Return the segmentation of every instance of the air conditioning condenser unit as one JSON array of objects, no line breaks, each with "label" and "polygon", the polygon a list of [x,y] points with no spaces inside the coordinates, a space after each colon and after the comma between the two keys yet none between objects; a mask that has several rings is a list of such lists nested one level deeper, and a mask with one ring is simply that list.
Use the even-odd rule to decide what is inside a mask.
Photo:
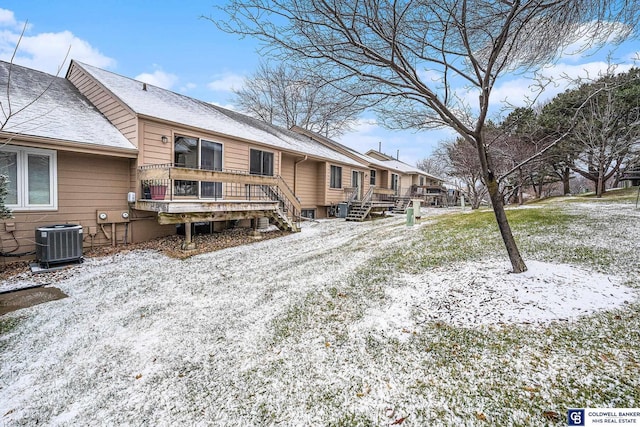
[{"label": "air conditioning condenser unit", "polygon": [[82,226],[70,224],[61,224],[41,227],[36,228],[35,236],[36,244],[36,255],[38,263],[43,267],[48,268],[52,264],[66,263],[75,261],[82,262],[83,250],[82,243],[83,239]]}]

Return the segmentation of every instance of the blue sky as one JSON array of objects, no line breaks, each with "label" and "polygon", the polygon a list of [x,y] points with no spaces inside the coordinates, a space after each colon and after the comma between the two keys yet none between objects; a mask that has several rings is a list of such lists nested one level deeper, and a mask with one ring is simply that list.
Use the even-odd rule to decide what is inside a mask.
[{"label": "blue sky", "polygon": [[[29,24],[15,63],[55,74],[71,45],[70,57],[129,77],[136,78],[193,97],[227,107],[231,107],[232,95],[231,88],[239,88],[244,78],[252,74],[260,61],[256,42],[219,31],[214,24],[200,16],[221,16],[214,6],[218,2],[210,0],[164,0],[160,1],[124,0],[81,1],[76,0],[5,0],[0,5],[0,59],[8,60],[25,21]],[[339,141],[363,152],[382,144],[382,151],[395,156],[399,149],[401,160],[411,164],[429,155],[440,140],[454,138],[454,133],[448,130],[423,132],[389,131],[379,127],[372,116],[359,121],[356,131],[342,136]],[[545,74],[559,82],[562,74],[574,77],[588,73],[593,76],[606,67],[605,55],[609,52],[605,50],[595,55],[565,55],[558,63],[545,68]],[[499,102],[507,98],[513,103],[521,105],[524,95],[528,93],[529,80],[524,76],[511,76],[495,88],[492,98],[497,110]],[[614,62],[622,64],[621,69],[629,68],[640,51],[640,43],[637,39],[625,43],[613,53]],[[546,92],[541,99],[549,98],[565,87],[561,84]],[[67,67],[64,63],[61,75],[65,74]]]}]

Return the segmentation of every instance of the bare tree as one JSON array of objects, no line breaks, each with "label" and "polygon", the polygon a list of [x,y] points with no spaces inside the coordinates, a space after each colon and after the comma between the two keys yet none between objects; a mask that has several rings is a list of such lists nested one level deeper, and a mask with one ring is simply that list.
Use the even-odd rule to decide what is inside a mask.
[{"label": "bare tree", "polygon": [[429,174],[440,178],[444,178],[447,174],[447,166],[443,161],[440,156],[434,154],[421,160],[416,163],[416,167],[421,170]]},{"label": "bare tree", "polygon": [[339,136],[350,130],[365,106],[358,98],[351,96],[331,85],[317,80],[309,80],[309,74],[301,70],[281,63],[273,67],[263,62],[254,74],[246,79],[242,89],[233,91],[236,96],[235,103],[239,109],[251,116],[269,123],[290,128],[294,125],[329,137]]},{"label": "bare tree", "polygon": [[629,0],[514,0],[441,0],[437,1],[323,0],[231,0],[224,8],[229,19],[215,22],[224,31],[257,37],[286,60],[306,63],[317,75],[357,97],[367,97],[383,115],[384,123],[392,127],[420,129],[448,126],[457,131],[477,152],[484,181],[487,186],[495,215],[514,272],[524,272],[526,266],[519,252],[505,213],[497,175],[482,131],[489,113],[491,93],[502,75],[510,71],[532,71],[557,58],[562,48],[585,37],[594,45],[604,44],[613,34],[619,41],[631,33],[638,19],[640,3]]},{"label": "bare tree", "polygon": [[441,142],[436,150],[434,155],[446,169],[446,175],[451,178],[453,182],[461,188],[470,201],[472,209],[478,209],[481,203],[487,196],[487,192],[486,187],[482,181],[482,176],[480,163],[475,149],[469,144],[461,138],[455,139],[457,140]]},{"label": "bare tree", "polygon": [[[584,110],[580,112],[578,123],[574,130],[574,138],[583,148],[579,153],[572,169],[595,184],[596,196],[601,197],[604,192],[607,181],[617,173],[629,155],[633,153],[640,131],[637,117],[630,123],[621,123],[623,113],[614,106],[614,93],[608,89],[604,96],[592,99]],[[635,110],[636,117],[639,111]]]}]

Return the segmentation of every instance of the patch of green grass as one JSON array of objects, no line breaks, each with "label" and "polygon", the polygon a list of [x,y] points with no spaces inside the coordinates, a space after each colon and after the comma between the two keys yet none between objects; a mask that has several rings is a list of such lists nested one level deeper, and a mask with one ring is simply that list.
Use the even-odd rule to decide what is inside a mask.
[{"label": "patch of green grass", "polygon": [[371,426],[378,425],[378,423],[374,423],[369,417],[362,414],[355,413],[351,412],[347,412],[341,416],[338,420],[327,423],[329,427],[367,427]]},{"label": "patch of green grass", "polygon": [[0,352],[4,352],[6,348],[7,344],[7,340],[3,339],[5,335],[7,335],[17,327],[21,323],[21,318],[17,317],[0,317]]},{"label": "patch of green grass", "polygon": [[288,306],[283,314],[273,319],[270,326],[274,342],[278,343],[296,337],[300,337],[307,331],[319,328],[329,337],[339,344],[341,339],[346,339],[347,330],[345,326],[359,319],[370,306],[384,300],[385,292],[386,278],[377,273],[381,267],[379,263],[375,262],[373,264],[360,268],[345,280],[338,281],[324,289],[319,289],[308,293],[303,299]]},{"label": "patch of green grass", "polygon": [[[392,265],[409,273],[457,262],[479,260],[495,254],[502,255],[505,251],[493,212],[485,210],[442,216],[432,224],[425,226],[423,232],[423,241],[410,248],[406,248],[386,255],[379,263],[388,266]],[[526,253],[526,240],[533,235],[563,234],[576,217],[554,207],[541,207],[539,208],[517,209],[507,210],[507,216],[515,238],[519,245],[524,247]]]},{"label": "patch of green grass", "polygon": [[[568,408],[609,406],[624,407],[637,404],[640,394],[636,372],[640,365],[637,355],[640,350],[640,317],[634,309],[615,312],[607,312],[580,320],[574,324],[553,324],[544,327],[508,326],[477,329],[458,328],[440,324],[429,325],[402,349],[393,351],[400,354],[414,354],[422,352],[422,366],[414,367],[422,380],[409,388],[417,395],[434,394],[441,396],[446,408],[456,408],[460,423],[482,425],[478,421],[485,417],[489,425],[565,425],[554,414],[565,415]],[[426,412],[418,415],[422,423],[438,423],[438,418]]]},{"label": "patch of green grass", "polygon": [[616,189],[607,191],[603,194],[601,198],[596,197],[595,193],[586,193],[577,197],[591,200],[596,201],[614,201],[618,202],[631,201],[635,202],[636,198],[638,194],[638,187],[628,187],[630,188]]},{"label": "patch of green grass", "polygon": [[0,317],[0,336],[1,336],[10,332],[17,327],[21,320],[20,318],[14,317]]},{"label": "patch of green grass", "polygon": [[[621,309],[587,316],[572,323],[559,322],[541,326],[519,325],[502,325],[472,328],[455,327],[439,322],[421,323],[415,332],[397,335],[350,328],[372,308],[384,307],[389,301],[384,289],[393,286],[398,273],[410,273],[458,262],[507,256],[493,214],[487,210],[431,218],[419,231],[420,238],[404,246],[391,247],[347,278],[308,295],[303,303],[292,307],[272,324],[274,331],[290,344],[306,341],[296,339],[311,330],[313,337],[323,336],[332,343],[325,349],[328,375],[339,373],[336,380],[313,391],[313,402],[337,409],[339,416],[325,420],[327,425],[344,426],[381,425],[380,420],[389,423],[382,412],[353,411],[360,399],[355,391],[367,383],[375,392],[384,394],[395,409],[410,408],[396,413],[409,416],[407,421],[416,425],[565,425],[567,409],[573,407],[635,407],[640,400],[640,357],[640,306],[636,303],[624,305]],[[611,244],[597,246],[604,239],[624,242],[626,235],[611,230],[625,230],[620,227],[608,227],[611,217],[577,209],[565,209],[561,200],[533,208],[509,209],[507,215],[525,260],[530,259],[583,265],[609,273],[624,269],[632,279],[640,274],[640,262],[631,260],[635,254],[624,256],[625,248],[613,249]],[[274,367],[273,375],[286,376],[288,363]]]}]

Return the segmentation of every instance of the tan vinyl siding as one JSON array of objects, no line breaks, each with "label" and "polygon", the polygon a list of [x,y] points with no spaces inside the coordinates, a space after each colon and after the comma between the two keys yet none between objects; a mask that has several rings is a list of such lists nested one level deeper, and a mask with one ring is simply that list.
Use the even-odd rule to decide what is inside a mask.
[{"label": "tan vinyl siding", "polygon": [[408,195],[410,192],[411,187],[412,183],[412,175],[406,174],[399,174],[399,195],[402,196]]},{"label": "tan vinyl siding", "polygon": [[[161,164],[173,163],[172,149],[173,151],[173,139],[170,127],[152,122],[143,121],[141,120],[140,124],[142,131],[142,145],[138,161],[140,165]],[[162,143],[162,136],[168,137],[168,143]]]},{"label": "tan vinyl siding", "polygon": [[312,209],[319,205],[323,205],[323,201],[319,197],[318,185],[317,184],[319,180],[322,180],[322,175],[318,176],[318,166],[319,162],[307,160],[298,164],[296,174],[296,195],[300,198],[302,209]]},{"label": "tan vinyl siding", "polygon": [[137,118],[129,109],[108,92],[91,77],[75,65],[69,70],[68,79],[121,133],[133,144],[138,147],[138,139]]},{"label": "tan vinyl siding", "polygon": [[248,144],[244,143],[232,142],[228,141],[223,144],[223,169],[230,170],[249,171],[249,148]]},{"label": "tan vinyl siding", "polygon": [[298,192],[294,182],[294,170],[296,159],[295,157],[288,155],[283,153],[281,157],[281,165],[280,174],[283,179],[289,186],[294,192]]},{"label": "tan vinyl siding", "polygon": [[377,181],[377,185],[381,188],[390,189],[391,187],[391,173],[387,170],[379,170],[378,172],[378,176],[376,177]]},{"label": "tan vinyl siding", "polygon": [[[68,223],[83,225],[84,247],[112,244],[97,224],[97,210],[128,211],[127,194],[131,190],[130,159],[72,153],[59,151],[57,155],[58,203],[58,211],[48,211],[14,212],[14,218],[2,222],[15,224],[16,230],[13,234],[21,245],[16,252],[25,252],[35,250],[34,242],[35,228],[43,226]],[[4,252],[10,251],[16,247],[15,241],[4,225],[0,224],[0,242]],[[175,228],[160,227],[154,220],[151,233],[147,231],[146,235],[166,235],[175,232]],[[129,226],[128,241],[139,241],[136,237],[136,228],[144,227],[140,222],[132,221]],[[123,244],[126,225],[119,223],[116,227],[116,236],[118,244]],[[93,240],[89,234],[89,227],[94,227],[97,233]],[[105,230],[111,234],[111,225],[105,225]]]},{"label": "tan vinyl siding", "polygon": [[[168,123],[146,120],[141,120],[142,138],[142,145],[138,161],[140,165],[173,163],[173,143],[175,136],[180,135],[202,139],[222,144],[223,148],[223,170],[248,172],[250,150],[255,149],[273,153],[274,157],[274,174],[279,176],[281,152],[272,148],[248,143],[204,132],[172,126]],[[163,135],[168,137],[170,143],[164,144],[161,140]]]}]

